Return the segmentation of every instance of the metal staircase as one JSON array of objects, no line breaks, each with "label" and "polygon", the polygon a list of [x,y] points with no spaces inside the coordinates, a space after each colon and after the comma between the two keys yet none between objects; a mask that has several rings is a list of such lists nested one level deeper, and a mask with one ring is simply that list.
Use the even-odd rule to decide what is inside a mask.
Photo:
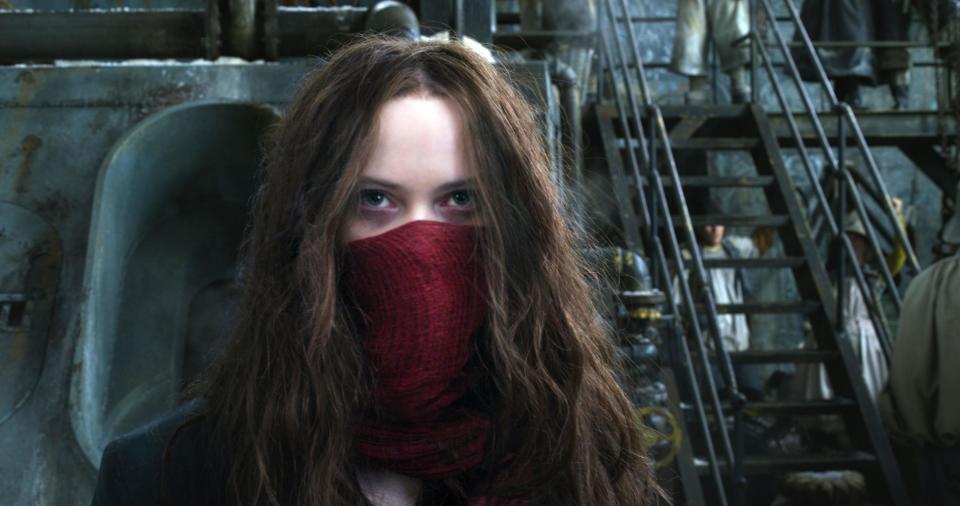
[{"label": "metal staircase", "polygon": [[[590,114],[605,155],[627,248],[642,250],[651,260],[654,283],[666,293],[667,312],[674,317],[674,336],[667,342],[662,374],[686,437],[676,459],[685,504],[743,504],[753,476],[771,479],[791,470],[861,470],[877,502],[904,506],[910,503],[874,401],[870,399],[854,352],[844,334],[844,290],[836,292],[834,286],[845,286],[847,274],[864,295],[882,344],[889,350],[889,333],[884,324],[882,302],[872,288],[867,271],[877,272],[887,284],[895,309],[901,298],[881,252],[881,235],[905,248],[911,266],[918,268],[917,260],[887,199],[888,194],[856,116],[846,104],[838,103],[821,69],[821,78],[833,103],[836,139],[830,136],[804,87],[798,86],[804,105],[806,131],[802,131],[772,65],[766,37],[749,36],[757,64],[767,70],[782,109],[774,119],[758,104],[734,106],[658,107],[652,101],[626,0],[604,0],[601,7],[599,101]],[[850,444],[828,454],[773,454],[747,449],[746,432],[751,418],[778,416],[835,415],[841,419]],[[734,367],[743,364],[776,364],[823,363],[836,395],[831,400],[749,402],[739,390]],[[729,352],[721,339],[717,318],[724,313],[801,315],[812,331],[817,348]],[[800,299],[718,304],[708,285],[708,268],[789,269],[798,289]],[[784,253],[778,257],[703,259],[694,229],[707,224],[774,227]],[[761,189],[770,213],[759,215],[691,214],[688,201],[697,189],[720,187]],[[740,151],[749,153],[755,168],[754,175],[733,177],[712,176],[690,169],[687,163],[705,152]],[[865,223],[870,246],[880,260],[868,266],[860,263],[844,230],[848,210],[857,214]],[[782,147],[785,143],[798,150],[815,200],[809,206],[785,166]],[[836,202],[830,201],[811,165],[807,144],[818,146],[839,186]],[[774,25],[766,33],[773,36],[796,83],[801,82],[782,35]],[[838,274],[832,279],[827,270],[824,243],[839,243]],[[858,150],[866,163],[862,172],[849,170],[846,158],[848,145]],[[774,12],[768,0],[756,0],[772,19]],[[800,25],[795,7],[785,0],[795,22]],[[804,32],[803,39],[816,62],[812,46]],[[811,219],[821,224],[816,235],[810,226]]]}]

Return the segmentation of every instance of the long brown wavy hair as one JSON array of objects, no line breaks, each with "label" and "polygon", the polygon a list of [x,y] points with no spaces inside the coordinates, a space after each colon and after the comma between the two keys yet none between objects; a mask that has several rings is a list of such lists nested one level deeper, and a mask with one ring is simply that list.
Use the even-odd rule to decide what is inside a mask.
[{"label": "long brown wavy hair", "polygon": [[[232,342],[195,392],[207,399],[212,444],[226,462],[225,493],[231,503],[257,505],[357,505],[365,502],[356,477],[357,461],[352,448],[351,422],[369,391],[362,350],[339,286],[342,228],[357,204],[357,179],[372,144],[376,115],[387,101],[413,93],[448,99],[460,112],[481,210],[481,252],[489,306],[484,332],[478,339],[475,378],[493,423],[485,463],[509,463],[493,477],[487,495],[523,497],[531,504],[648,504],[655,489],[641,443],[641,434],[632,407],[615,378],[612,343],[590,293],[591,273],[576,251],[583,245],[565,217],[533,111],[500,70],[460,44],[365,37],[342,48],[306,77],[273,136],[245,245],[242,303]],[[457,477],[445,482],[455,491]]]}]

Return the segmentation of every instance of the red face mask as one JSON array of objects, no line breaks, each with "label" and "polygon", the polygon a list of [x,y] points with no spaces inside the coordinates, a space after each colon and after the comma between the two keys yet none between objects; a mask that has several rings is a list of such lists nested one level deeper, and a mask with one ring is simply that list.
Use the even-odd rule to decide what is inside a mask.
[{"label": "red face mask", "polygon": [[362,456],[388,469],[410,476],[432,479],[454,476],[481,463],[489,422],[486,417],[460,402],[468,388],[464,370],[472,351],[472,339],[482,325],[486,311],[477,248],[477,227],[430,221],[415,221],[374,237],[351,242],[346,245],[346,285],[360,324],[360,333],[373,379],[372,404],[355,425],[355,447]]}]

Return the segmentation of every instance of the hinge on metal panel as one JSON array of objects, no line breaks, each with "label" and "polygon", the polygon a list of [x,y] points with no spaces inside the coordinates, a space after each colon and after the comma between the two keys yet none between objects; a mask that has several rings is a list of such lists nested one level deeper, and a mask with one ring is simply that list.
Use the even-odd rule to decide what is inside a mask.
[{"label": "hinge on metal panel", "polygon": [[28,310],[32,304],[25,293],[0,293],[0,330],[10,331],[26,329],[29,325],[30,319],[30,315]]}]

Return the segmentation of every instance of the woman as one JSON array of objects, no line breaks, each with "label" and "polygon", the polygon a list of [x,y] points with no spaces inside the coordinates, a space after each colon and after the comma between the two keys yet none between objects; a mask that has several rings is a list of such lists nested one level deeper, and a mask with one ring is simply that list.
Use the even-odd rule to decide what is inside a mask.
[{"label": "woman", "polygon": [[105,450],[95,504],[203,503],[308,505],[403,504],[647,504],[654,490],[635,416],[611,369],[612,348],[592,301],[574,235],[563,218],[533,112],[496,68],[459,44],[369,38],[343,48],[306,79],[279,126],[257,198],[245,251],[244,294],[232,343],[194,392],[197,398],[173,417],[113,443]]}]

